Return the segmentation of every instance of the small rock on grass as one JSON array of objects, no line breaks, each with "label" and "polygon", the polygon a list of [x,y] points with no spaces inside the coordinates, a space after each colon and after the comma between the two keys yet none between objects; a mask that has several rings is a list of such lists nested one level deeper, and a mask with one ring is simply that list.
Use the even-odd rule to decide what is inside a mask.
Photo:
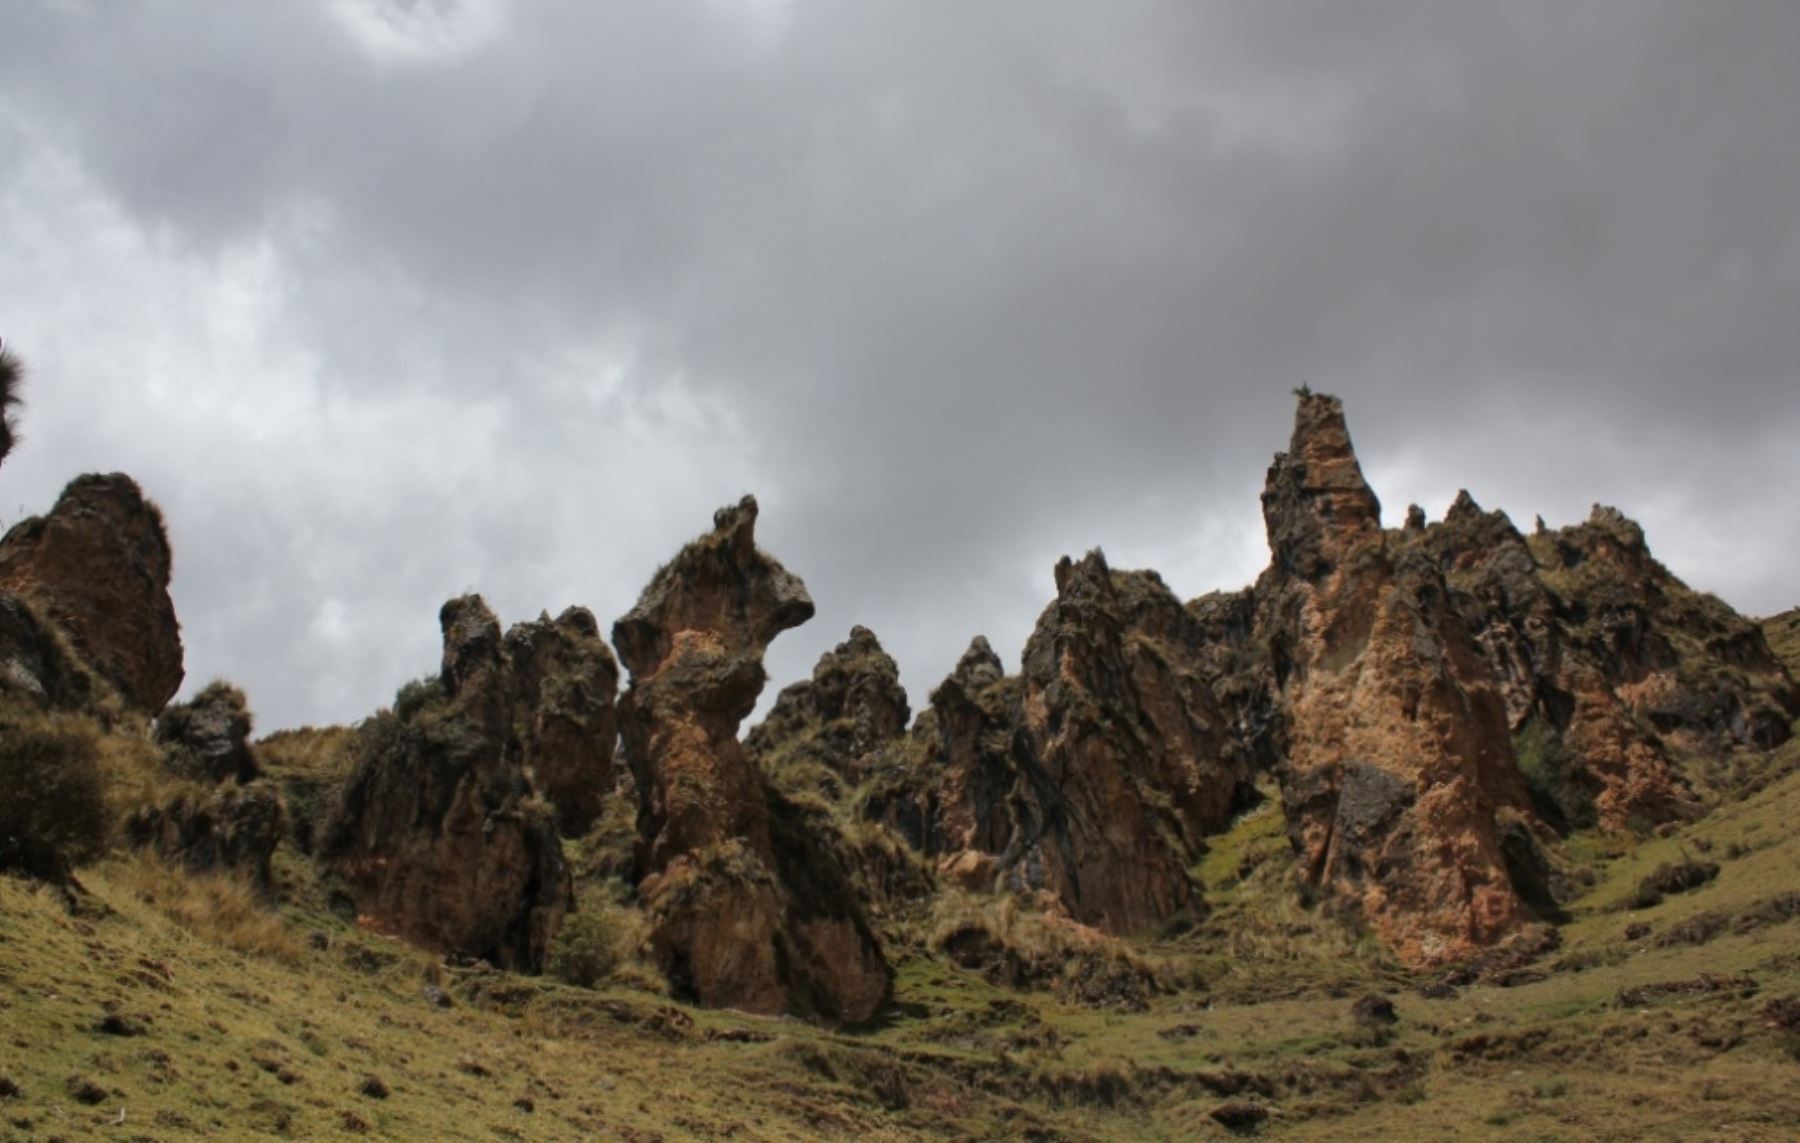
[{"label": "small rock on grass", "polygon": [[1233,1101],[1219,1105],[1210,1112],[1211,1117],[1229,1130],[1239,1133],[1247,1133],[1256,1129],[1269,1115],[1267,1108],[1259,1104],[1246,1101]]},{"label": "small rock on grass", "polygon": [[1364,1025],[1391,1025],[1398,1022],[1398,1016],[1393,1002],[1385,997],[1371,993],[1357,1000],[1352,1007],[1352,1014],[1357,1023]]}]

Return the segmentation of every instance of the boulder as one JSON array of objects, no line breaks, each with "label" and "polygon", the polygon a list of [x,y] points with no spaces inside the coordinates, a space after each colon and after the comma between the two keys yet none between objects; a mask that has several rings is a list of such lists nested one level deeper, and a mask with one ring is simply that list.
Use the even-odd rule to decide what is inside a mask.
[{"label": "boulder", "polygon": [[186,776],[214,783],[233,778],[244,784],[256,779],[259,769],[247,743],[253,722],[242,690],[217,680],[188,702],[169,704],[155,722],[153,737],[168,753],[172,768]]},{"label": "boulder", "polygon": [[271,891],[271,856],[287,830],[285,810],[276,784],[268,781],[256,781],[244,786],[230,781],[205,794],[182,795],[157,806],[140,808],[126,822],[126,836],[133,845],[151,850],[196,872],[235,871],[244,875],[263,893]]},{"label": "boulder", "polygon": [[80,476],[67,486],[48,515],[23,519],[0,540],[0,592],[23,598],[40,618],[59,628],[75,656],[113,687],[132,707],[154,714],[177,692],[183,677],[183,650],[169,589],[171,552],[161,512],[145,498],[136,483],[123,474]]}]

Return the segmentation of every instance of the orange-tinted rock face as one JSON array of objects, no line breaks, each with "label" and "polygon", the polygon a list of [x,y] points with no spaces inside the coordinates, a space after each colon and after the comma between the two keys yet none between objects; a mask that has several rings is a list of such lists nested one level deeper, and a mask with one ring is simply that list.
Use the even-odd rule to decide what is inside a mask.
[{"label": "orange-tinted rock face", "polygon": [[1679,749],[1715,754],[1739,747],[1766,749],[1784,741],[1796,707],[1794,688],[1756,627],[1712,598],[1691,591],[1650,556],[1639,528],[1613,509],[1597,507],[1587,523],[1525,539],[1501,512],[1484,512],[1463,492],[1442,523],[1425,528],[1422,542],[1448,576],[1460,612],[1468,618],[1504,697],[1508,721],[1539,810],[1558,824],[1622,830],[1670,820],[1694,809],[1697,796],[1675,763]]},{"label": "orange-tinted rock face", "polygon": [[1508,876],[1496,825],[1499,810],[1525,811],[1530,800],[1513,760],[1503,704],[1480,650],[1453,609],[1442,575],[1422,551],[1384,537],[1358,469],[1337,399],[1311,394],[1302,398],[1292,449],[1272,466],[1264,502],[1274,560],[1262,586],[1273,645],[1278,646],[1287,728],[1286,761],[1280,772],[1289,826],[1309,882],[1334,902],[1354,905],[1405,961],[1426,963],[1464,954],[1503,938],[1526,918],[1525,909]]},{"label": "orange-tinted rock face", "polygon": [[735,735],[765,683],[762,654],[776,635],[811,618],[814,607],[801,581],[754,545],[755,501],[749,497],[716,514],[713,531],[690,544],[651,581],[634,609],[614,625],[614,642],[633,678],[619,708],[623,743],[640,795],[639,836],[640,895],[652,922],[651,943],[674,986],[700,1003],[767,1013],[793,1011],[833,1021],[860,1022],[872,1016],[888,993],[890,973],[847,882],[798,882],[811,841],[805,829],[783,829],[764,782]]},{"label": "orange-tinted rock face", "polygon": [[63,630],[77,655],[135,707],[154,714],[177,692],[184,674],[179,628],[169,593],[171,554],[161,514],[127,475],[82,475],[68,485],[49,514],[20,521],[0,541],[0,590],[29,600],[37,614]]},{"label": "orange-tinted rock face", "polygon": [[326,830],[319,857],[351,886],[359,914],[372,926],[442,950],[488,959],[503,967],[539,972],[570,898],[570,879],[553,819],[535,800],[514,743],[511,699],[498,622],[477,595],[447,602],[440,615],[445,641],[442,677],[398,712],[373,718],[363,729],[359,764],[346,783],[338,809]]},{"label": "orange-tinted rock face", "polygon": [[1564,826],[1598,825],[1610,829],[1669,820],[1691,801],[1691,793],[1675,771],[1663,745],[1641,728],[1608,682],[1599,662],[1569,637],[1571,621],[1588,603],[1571,605],[1548,586],[1530,546],[1502,513],[1483,513],[1466,492],[1460,495],[1443,522],[1424,528],[1420,542],[1446,574],[1460,611],[1474,632],[1502,696],[1509,732],[1516,736],[1534,787],[1533,804],[1550,820]]}]

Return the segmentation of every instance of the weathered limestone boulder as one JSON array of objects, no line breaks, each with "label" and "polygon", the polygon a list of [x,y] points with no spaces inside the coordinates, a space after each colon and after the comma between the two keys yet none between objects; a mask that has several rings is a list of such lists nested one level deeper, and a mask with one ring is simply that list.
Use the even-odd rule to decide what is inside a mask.
[{"label": "weathered limestone boulder", "polygon": [[552,621],[545,614],[533,622],[517,624],[507,632],[502,645],[516,734],[534,787],[554,804],[559,830],[568,838],[584,835],[601,814],[603,798],[613,788],[618,667],[589,610],[572,606]]},{"label": "weathered limestone boulder", "polygon": [[1509,936],[1529,917],[1508,871],[1496,821],[1501,814],[1528,815],[1531,800],[1514,761],[1505,707],[1484,654],[1453,607],[1442,572],[1422,548],[1381,532],[1378,500],[1363,480],[1337,398],[1308,393],[1300,401],[1292,444],[1271,466],[1263,499],[1273,563],[1258,586],[1270,663],[1285,706],[1285,760],[1279,771],[1289,829],[1307,882],[1335,905],[1358,911],[1403,960],[1419,965],[1461,956]]},{"label": "weathered limestone boulder", "polygon": [[873,1016],[888,996],[892,975],[846,878],[817,852],[823,842],[786,800],[771,792],[735,735],[766,682],[762,655],[776,635],[811,618],[815,608],[802,582],[755,545],[756,501],[749,497],[715,514],[713,530],[689,544],[651,580],[634,608],[614,625],[613,640],[632,680],[618,707],[622,739],[639,794],[639,895],[651,920],[651,945],[677,991],[703,1004],[767,1013],[792,1012],[834,1022],[858,1023]]},{"label": "weathered limestone boulder", "polygon": [[171,704],[162,711],[154,726],[153,739],[168,752],[173,768],[184,775],[214,783],[233,778],[245,784],[257,778],[258,768],[247,741],[253,724],[243,691],[217,680],[188,702]]},{"label": "weathered limestone boulder", "polygon": [[[162,515],[127,475],[81,475],[67,486],[48,515],[23,519],[0,540],[0,593],[21,597],[37,616],[58,628],[77,657],[120,693],[129,704],[145,712],[157,713],[179,688],[184,672],[179,627],[168,591],[172,558]],[[22,662],[31,657],[29,653],[9,649],[6,658]]]},{"label": "weathered limestone boulder", "polygon": [[551,938],[571,900],[571,884],[555,822],[528,782],[513,734],[513,703],[498,621],[478,595],[446,602],[439,616],[445,642],[440,678],[364,725],[357,760],[318,850],[321,862],[344,879],[366,924],[431,947],[524,971],[541,971]]}]

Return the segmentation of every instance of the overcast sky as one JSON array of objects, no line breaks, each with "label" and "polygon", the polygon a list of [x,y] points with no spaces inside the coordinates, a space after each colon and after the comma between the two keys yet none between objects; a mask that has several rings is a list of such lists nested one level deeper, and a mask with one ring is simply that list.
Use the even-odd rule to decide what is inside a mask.
[{"label": "overcast sky", "polygon": [[1267,561],[1257,496],[1301,382],[1339,394],[1390,525],[1416,500],[1438,517],[1462,486],[1519,522],[1574,523],[1600,500],[1636,516],[1675,573],[1754,614],[1800,604],[1800,4],[1744,2],[1256,3],[918,0],[309,0],[11,0],[0,7],[0,333],[32,367],[22,446],[0,473],[0,523],[43,509],[81,471],[129,471],[169,515],[190,691],[221,675],[246,687],[262,728],[360,718],[437,664],[439,603],[478,589],[508,623],[581,602],[609,626],[664,560],[746,490],[761,498],[760,540],[812,588],[819,616],[775,644],[770,673],[785,684],[862,622],[898,657],[916,709],[978,631],[1015,667],[1060,555],[1102,545],[1115,566],[1155,566],[1183,597],[1245,584]]}]

